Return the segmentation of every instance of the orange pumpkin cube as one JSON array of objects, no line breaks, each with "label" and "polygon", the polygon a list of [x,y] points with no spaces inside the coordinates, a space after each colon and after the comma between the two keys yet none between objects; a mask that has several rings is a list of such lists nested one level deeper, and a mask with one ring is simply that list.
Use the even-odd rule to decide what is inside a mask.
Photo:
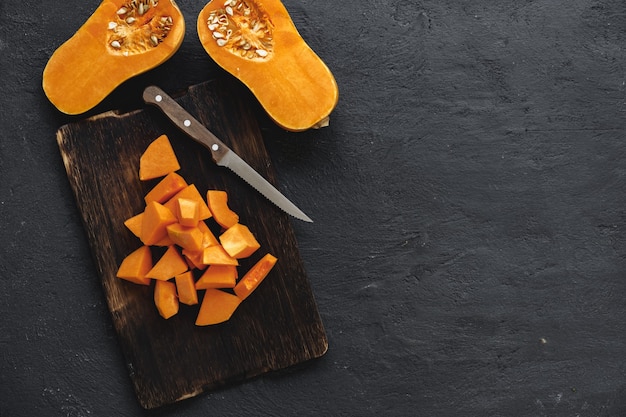
[{"label": "orange pumpkin cube", "polygon": [[143,181],[164,176],[171,172],[179,170],[180,166],[169,139],[166,135],[162,135],[150,143],[140,158],[139,178]]},{"label": "orange pumpkin cube", "polygon": [[116,275],[119,278],[141,285],[150,285],[150,279],[146,277],[146,275],[152,267],[152,258],[150,248],[147,246],[142,246],[137,249],[124,258],[120,266]]},{"label": "orange pumpkin cube", "polygon": [[151,201],[146,207],[141,223],[142,223],[141,232],[141,240],[146,245],[153,245],[155,244],[168,235],[167,230],[168,225],[176,222],[177,220],[173,213],[166,207],[155,201]]},{"label": "orange pumpkin cube", "polygon": [[255,264],[242,278],[237,284],[234,289],[235,294],[242,300],[248,297],[266,277],[277,262],[277,258],[268,253]]},{"label": "orange pumpkin cube", "polygon": [[225,232],[220,235],[219,239],[223,248],[231,257],[239,259],[248,257],[253,254],[256,250],[260,248],[260,244],[256,239],[247,226],[237,223],[226,230]]},{"label": "orange pumpkin cube", "polygon": [[191,184],[181,190],[168,200],[164,205],[172,211],[172,213],[176,213],[176,209],[177,199],[182,198],[190,199],[196,201],[199,206],[199,219],[204,220],[210,218],[212,215],[206,203],[203,199],[197,188],[194,184]]},{"label": "orange pumpkin cube", "polygon": [[170,172],[156,185],[145,195],[144,199],[147,205],[151,201],[156,201],[160,203],[164,203],[178,192],[187,186],[187,184],[183,177],[175,172]]},{"label": "orange pumpkin cube", "polygon": [[233,265],[210,265],[194,285],[197,290],[203,289],[216,288],[233,288],[235,287],[238,274],[237,267]]},{"label": "orange pumpkin cube", "polygon": [[203,256],[202,259],[202,263],[206,265],[233,265],[237,266],[239,264],[237,260],[228,255],[224,249],[219,245],[205,247],[202,252]]},{"label": "orange pumpkin cube", "polygon": [[159,313],[163,318],[168,319],[178,313],[179,309],[179,301],[176,292],[176,284],[170,281],[156,281],[154,292],[154,301]]},{"label": "orange pumpkin cube", "polygon": [[241,302],[240,298],[234,295],[218,289],[207,289],[203,298],[195,324],[199,326],[204,326],[222,323],[228,320],[235,311]]},{"label": "orange pumpkin cube", "polygon": [[228,207],[228,196],[226,192],[221,190],[209,190],[207,193],[207,204],[216,222],[225,228],[229,228],[239,222],[239,216]]},{"label": "orange pumpkin cube", "polygon": [[166,227],[169,238],[176,244],[184,249],[187,249],[193,251],[198,251],[203,249],[203,244],[204,234],[196,227],[186,227],[178,223],[172,223]]},{"label": "orange pumpkin cube", "polygon": [[188,265],[178,251],[175,246],[170,246],[163,255],[146,275],[147,277],[156,279],[157,280],[168,280],[187,271],[188,269]]},{"label": "orange pumpkin cube", "polygon": [[193,305],[198,304],[198,298],[193,275],[192,271],[188,271],[181,274],[175,276],[175,282],[178,296],[180,303],[188,305]]},{"label": "orange pumpkin cube", "polygon": [[175,213],[179,223],[184,226],[191,227],[196,227],[200,219],[200,210],[199,203],[195,200],[181,197],[176,200],[176,211]]}]

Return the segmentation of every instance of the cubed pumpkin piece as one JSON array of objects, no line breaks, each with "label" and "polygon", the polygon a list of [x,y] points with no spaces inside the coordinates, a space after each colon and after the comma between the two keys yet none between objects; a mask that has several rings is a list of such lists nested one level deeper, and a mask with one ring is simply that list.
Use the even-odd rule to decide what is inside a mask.
[{"label": "cubed pumpkin piece", "polygon": [[193,274],[190,270],[186,272],[175,277],[175,281],[179,302],[188,305],[194,305],[198,304],[198,298]]},{"label": "cubed pumpkin piece", "polygon": [[228,196],[226,192],[221,190],[209,190],[207,193],[207,204],[216,222],[224,228],[229,228],[239,222],[239,216],[228,207]]},{"label": "cubed pumpkin piece", "polygon": [[255,264],[241,279],[237,284],[234,289],[235,294],[242,300],[246,299],[258,286],[265,278],[277,262],[277,258],[268,253]]},{"label": "cubed pumpkin piece", "polygon": [[234,295],[218,289],[207,289],[204,295],[195,324],[201,326],[212,325],[222,323],[229,320],[241,302],[240,298]]},{"label": "cubed pumpkin piece", "polygon": [[220,245],[219,241],[218,240],[208,226],[204,221],[200,221],[197,226],[201,231],[203,234],[203,248],[210,246]]},{"label": "cubed pumpkin piece", "polygon": [[144,199],[147,205],[151,201],[156,201],[160,203],[164,203],[181,190],[187,186],[187,184],[183,177],[175,172],[170,172],[156,185],[145,195]]},{"label": "cubed pumpkin piece", "polygon": [[203,289],[216,288],[233,288],[235,287],[238,274],[237,267],[232,265],[210,265],[194,285],[197,290]]},{"label": "cubed pumpkin piece", "polygon": [[152,258],[150,248],[147,246],[141,246],[141,247],[132,252],[124,258],[117,272],[117,277],[141,285],[149,285],[151,280],[145,276],[152,269]]},{"label": "cubed pumpkin piece", "polygon": [[150,143],[140,158],[139,178],[143,181],[165,176],[169,173],[180,169],[180,165],[169,140],[166,135],[162,135]]},{"label": "cubed pumpkin piece", "polygon": [[203,242],[204,236],[198,227],[187,227],[183,226],[179,223],[173,223],[167,226],[167,233],[170,239],[176,244],[184,249],[187,249],[193,251],[198,251],[203,249]]},{"label": "cubed pumpkin piece", "polygon": [[189,227],[196,227],[200,219],[200,210],[199,203],[195,200],[190,199],[181,197],[181,198],[176,199],[176,206],[175,204],[176,211],[175,213],[179,223],[184,226]]},{"label": "cubed pumpkin piece", "polygon": [[156,281],[154,292],[154,301],[159,313],[163,318],[168,319],[178,313],[179,309],[179,301],[177,296],[175,283],[170,281]]},{"label": "cubed pumpkin piece", "polygon": [[203,254],[202,263],[206,265],[238,265],[237,259],[230,257],[226,252],[219,244],[215,246],[210,246],[203,249]]},{"label": "cubed pumpkin piece", "polygon": [[144,214],[143,212],[142,212],[124,221],[124,225],[137,237],[140,238],[141,234],[142,226],[142,221]]},{"label": "cubed pumpkin piece", "polygon": [[156,279],[157,280],[168,280],[187,271],[188,269],[188,265],[175,246],[170,246],[152,268],[146,275],[147,277]]},{"label": "cubed pumpkin piece", "polygon": [[199,192],[197,188],[194,184],[190,184],[181,190],[168,200],[164,205],[172,211],[172,213],[176,213],[176,200],[180,198],[184,198],[193,200],[197,202],[199,206],[199,219],[204,220],[210,218],[212,214],[202,196]]},{"label": "cubed pumpkin piece", "polygon": [[183,255],[192,269],[194,268],[199,270],[203,270],[207,268],[207,265],[203,263],[203,250],[197,251],[190,251],[183,248],[182,253]]},{"label": "cubed pumpkin piece", "polygon": [[226,230],[219,238],[221,244],[224,249],[231,257],[239,259],[251,256],[256,250],[260,248],[260,245],[248,227],[240,223],[237,223]]},{"label": "cubed pumpkin piece", "polygon": [[146,245],[153,245],[155,244],[168,235],[167,230],[168,225],[176,222],[177,220],[173,213],[166,207],[155,201],[151,201],[146,207],[142,220],[141,237],[142,242]]}]

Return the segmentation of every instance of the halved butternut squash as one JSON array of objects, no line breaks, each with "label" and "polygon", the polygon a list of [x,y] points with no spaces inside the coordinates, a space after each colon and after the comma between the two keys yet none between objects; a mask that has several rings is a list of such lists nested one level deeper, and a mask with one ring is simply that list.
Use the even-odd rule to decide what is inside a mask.
[{"label": "halved butternut squash", "polygon": [[175,53],[182,43],[185,32],[185,24],[183,15],[173,0],[104,0],[76,33],[52,54],[43,72],[43,89],[50,101],[62,112],[68,114],[81,114],[96,106],[117,87],[125,81],[163,63]]},{"label": "halved butternut squash", "polygon": [[212,0],[201,11],[197,20],[197,31],[202,46],[215,62],[246,85],[269,115],[280,126],[289,131],[301,131],[327,125],[329,116],[338,102],[338,88],[334,77],[324,62],[307,44],[298,32],[287,10],[279,0]]}]

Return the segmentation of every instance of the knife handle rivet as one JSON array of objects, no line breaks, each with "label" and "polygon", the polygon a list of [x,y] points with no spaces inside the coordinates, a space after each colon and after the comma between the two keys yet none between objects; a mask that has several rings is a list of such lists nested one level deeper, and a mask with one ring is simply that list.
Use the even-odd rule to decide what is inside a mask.
[{"label": "knife handle rivet", "polygon": [[162,100],[162,96],[160,95],[156,95],[155,97],[155,101],[157,102],[161,102]]},{"label": "knife handle rivet", "polygon": [[215,151],[219,150],[219,145],[217,144],[213,144],[211,148],[214,152]]},{"label": "knife handle rivet", "polygon": [[183,123],[185,127],[189,127],[191,125],[191,121],[189,119],[185,119]]}]

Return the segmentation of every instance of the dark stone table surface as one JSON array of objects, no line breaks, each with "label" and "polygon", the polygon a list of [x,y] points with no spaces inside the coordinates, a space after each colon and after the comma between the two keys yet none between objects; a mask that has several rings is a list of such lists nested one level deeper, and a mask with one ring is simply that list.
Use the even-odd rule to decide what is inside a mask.
[{"label": "dark stone table surface", "polygon": [[175,56],[165,64],[124,84],[94,110],[81,118],[62,115],[47,100],[41,89],[41,72],[52,52],[78,28],[98,5],[98,0],[53,2],[1,0],[0,11],[0,417],[41,416],[322,416],[626,416],[626,2],[620,0],[433,1],[429,0],[332,1],[284,0],[301,34],[333,71],[341,92],[329,128],[298,134],[281,131],[260,113],[259,122],[282,187],[316,223],[294,223],[302,255],[330,342],[326,356],[293,370],[267,375],[150,412],[142,409],[136,401],[54,135],[62,124],[108,110],[141,108],[141,90],[151,82],[173,92],[207,80],[226,76],[202,50],[195,32],[195,19],[204,1],[178,0],[188,23],[185,41]]}]

